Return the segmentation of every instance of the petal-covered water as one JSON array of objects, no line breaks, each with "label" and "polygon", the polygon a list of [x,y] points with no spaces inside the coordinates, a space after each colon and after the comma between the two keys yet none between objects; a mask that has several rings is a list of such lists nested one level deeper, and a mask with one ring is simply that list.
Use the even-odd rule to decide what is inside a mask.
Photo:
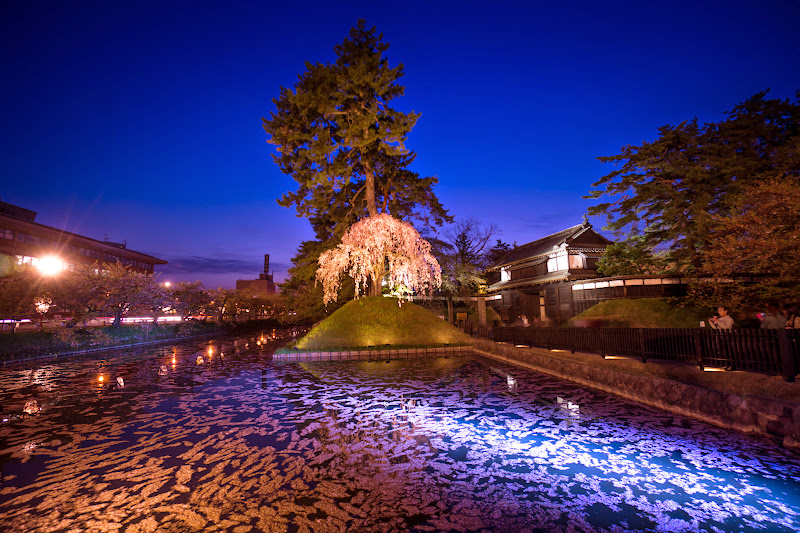
[{"label": "petal-covered water", "polygon": [[543,375],[473,357],[319,363],[271,363],[267,347],[243,340],[179,345],[118,354],[100,361],[84,358],[0,370],[0,465],[0,531],[484,531],[800,531],[800,459],[770,441],[724,430],[594,392]]}]

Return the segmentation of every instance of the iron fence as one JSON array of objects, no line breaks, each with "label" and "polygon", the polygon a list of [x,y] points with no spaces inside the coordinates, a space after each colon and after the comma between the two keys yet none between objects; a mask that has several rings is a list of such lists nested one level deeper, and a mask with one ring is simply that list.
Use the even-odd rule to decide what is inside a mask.
[{"label": "iron fence", "polygon": [[516,345],[597,354],[603,356],[617,356],[639,359],[643,362],[650,360],[666,361],[683,364],[697,365],[701,368],[720,368],[782,375],[786,381],[794,381],[800,367],[800,330],[776,330],[746,329],[727,331],[708,329],[646,328],[582,328],[496,327],[478,326],[467,322],[460,325],[463,330],[471,335]]}]

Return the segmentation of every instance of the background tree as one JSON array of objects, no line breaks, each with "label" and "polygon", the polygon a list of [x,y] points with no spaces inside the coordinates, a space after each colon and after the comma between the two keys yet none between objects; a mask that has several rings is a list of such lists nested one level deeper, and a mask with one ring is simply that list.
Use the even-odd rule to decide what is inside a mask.
[{"label": "background tree", "polygon": [[457,221],[442,232],[443,240],[441,251],[437,256],[442,267],[442,290],[448,297],[459,296],[473,296],[485,288],[486,282],[484,271],[489,265],[489,244],[492,238],[499,232],[499,228],[494,224],[485,224],[474,218],[465,218]]},{"label": "background tree", "polygon": [[[708,278],[695,293],[704,293],[706,300],[724,301],[738,307],[772,301],[797,302],[800,298],[800,192],[797,179],[790,177],[782,177],[763,181],[746,188],[738,198],[729,216],[720,218],[711,234],[713,244],[707,251],[702,271]],[[719,280],[737,274],[759,274],[754,283],[745,285],[720,282]]]},{"label": "background tree", "polygon": [[181,316],[181,321],[185,321],[187,317],[205,312],[206,308],[210,303],[211,299],[208,293],[201,282],[197,281],[195,282],[181,282],[173,284],[170,291],[170,295],[172,300],[172,308]]},{"label": "background tree", "polygon": [[111,313],[114,317],[113,327],[120,327],[122,322],[122,316],[128,313],[132,308],[138,307],[152,309],[153,298],[159,297],[160,290],[156,277],[151,274],[137,272],[118,262],[113,264],[109,263],[103,263],[102,272],[98,273],[96,278],[100,289],[101,311]]},{"label": "background tree", "polygon": [[214,314],[218,323],[223,323],[228,316],[233,316],[233,311],[235,307],[234,301],[236,294],[235,290],[220,287],[208,291],[209,299],[208,308],[208,312]]},{"label": "background tree", "polygon": [[345,273],[354,280],[356,296],[370,288],[370,295],[379,295],[385,276],[390,289],[404,288],[410,291],[431,289],[441,285],[441,268],[431,252],[430,246],[410,224],[397,220],[386,214],[379,214],[360,221],[352,226],[345,234],[337,247],[320,254],[317,278],[323,285],[323,299],[325,303],[336,300],[341,283],[341,277]]},{"label": "background tree", "polygon": [[509,252],[516,247],[516,243],[512,244],[505,243],[501,239],[497,239],[494,245],[486,251],[485,260],[487,267],[492,265],[500,260]]},{"label": "background tree", "polygon": [[644,275],[666,273],[675,266],[670,264],[667,254],[663,252],[656,252],[646,244],[646,239],[641,236],[633,236],[629,240],[611,244],[605,250],[602,256],[598,261],[597,266],[598,273],[603,276]]},{"label": "background tree", "polygon": [[333,312],[340,306],[339,301],[344,300],[355,292],[355,288],[350,280],[345,280],[339,290],[339,298],[324,305],[323,300],[323,289],[316,279],[319,258],[322,253],[335,247],[338,240],[326,241],[305,241],[301,243],[296,254],[292,259],[292,265],[288,270],[289,278],[280,286],[288,314],[282,319],[288,323],[313,323],[323,319],[327,312]]},{"label": "background tree", "polygon": [[100,265],[76,265],[75,269],[63,272],[53,279],[51,290],[57,307],[72,314],[75,322],[81,322],[85,324],[90,320],[98,316],[102,299],[102,289],[99,277]]},{"label": "background tree", "polygon": [[608,228],[620,235],[642,238],[641,246],[651,250],[668,252],[669,258],[680,272],[695,273],[702,269],[703,257],[709,247],[710,237],[719,221],[730,213],[744,189],[766,179],[783,176],[797,179],[800,174],[800,163],[797,148],[800,129],[800,101],[766,99],[764,91],[734,107],[723,122],[700,125],[696,119],[673,126],[661,127],[657,140],[637,146],[624,146],[620,155],[597,159],[623,166],[597,181],[588,198],[608,197],[609,201],[590,207],[589,214],[605,214],[609,221]]},{"label": "background tree", "polygon": [[32,271],[24,270],[12,274],[0,277],[0,315],[6,318],[12,318],[17,319],[28,315],[34,312],[34,300],[39,293],[43,292],[39,279]]}]

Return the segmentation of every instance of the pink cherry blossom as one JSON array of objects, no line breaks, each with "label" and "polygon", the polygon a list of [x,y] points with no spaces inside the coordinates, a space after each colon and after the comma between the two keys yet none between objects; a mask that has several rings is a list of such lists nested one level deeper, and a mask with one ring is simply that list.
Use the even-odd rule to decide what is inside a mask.
[{"label": "pink cherry blossom", "polygon": [[409,224],[384,213],[360,220],[348,229],[337,248],[325,252],[320,256],[316,279],[323,284],[325,305],[336,300],[343,273],[354,279],[356,296],[366,292],[370,281],[379,284],[385,279],[390,287],[426,292],[441,285],[441,269],[436,259],[431,253],[431,245]]}]

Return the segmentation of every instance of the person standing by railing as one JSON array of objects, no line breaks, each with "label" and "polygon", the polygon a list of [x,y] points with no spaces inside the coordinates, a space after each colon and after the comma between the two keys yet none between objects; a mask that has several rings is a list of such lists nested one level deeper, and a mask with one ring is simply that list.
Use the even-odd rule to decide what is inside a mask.
[{"label": "person standing by railing", "polygon": [[788,304],[783,306],[783,314],[785,317],[785,329],[800,329],[800,316],[798,316],[798,310],[797,305],[793,304]]},{"label": "person standing by railing", "polygon": [[758,316],[761,320],[760,329],[783,329],[786,325],[786,319],[780,311],[780,307],[777,303],[773,302],[768,304],[766,313]]},{"label": "person standing by railing", "polygon": [[718,306],[718,314],[709,319],[709,324],[712,329],[723,330],[733,330],[734,321],[732,317],[730,317],[728,308],[725,306]]}]

